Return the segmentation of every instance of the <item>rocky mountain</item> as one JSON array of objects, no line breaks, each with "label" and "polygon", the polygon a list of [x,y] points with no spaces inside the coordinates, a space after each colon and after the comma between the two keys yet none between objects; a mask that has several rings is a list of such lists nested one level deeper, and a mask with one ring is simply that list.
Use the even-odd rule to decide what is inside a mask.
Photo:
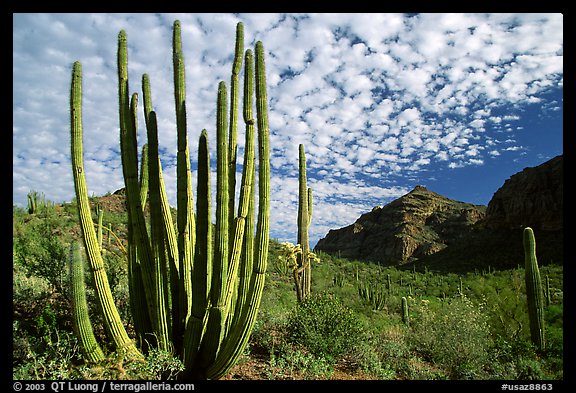
[{"label": "rocky mountain", "polygon": [[416,186],[411,192],[382,207],[375,207],[371,212],[364,214],[353,224],[343,228],[330,231],[327,236],[318,242],[315,249],[347,257],[375,261],[388,265],[397,265],[438,252],[460,238],[469,231],[471,226],[485,217],[486,207],[452,200],[429,190],[422,186]]},{"label": "rocky mountain", "polygon": [[488,204],[486,221],[493,226],[513,227],[518,226],[529,226],[535,229],[551,231],[561,230],[563,226],[563,156],[560,155],[536,167],[527,168],[510,177],[501,188],[497,190]]},{"label": "rocky mountain", "polygon": [[315,249],[348,258],[377,262],[381,264],[408,267],[413,265],[433,267],[437,270],[469,270],[488,265],[501,268],[514,267],[523,262],[522,229],[530,225],[535,231],[538,246],[537,254],[543,263],[562,262],[563,220],[563,160],[561,155],[533,168],[527,168],[509,178],[494,194],[487,207],[453,200],[428,190],[421,186],[416,186],[412,191],[382,207],[376,207],[370,212],[362,215],[355,223],[340,229],[332,230],[318,242]]}]

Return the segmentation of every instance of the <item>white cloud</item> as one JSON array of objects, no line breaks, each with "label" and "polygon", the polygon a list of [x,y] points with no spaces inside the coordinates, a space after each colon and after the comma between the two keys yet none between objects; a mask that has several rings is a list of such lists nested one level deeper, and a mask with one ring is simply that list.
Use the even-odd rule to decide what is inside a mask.
[{"label": "white cloud", "polygon": [[[194,162],[200,130],[208,129],[213,157],[216,90],[219,79],[229,84],[236,21],[245,23],[245,47],[252,47],[257,39],[265,44],[272,152],[271,165],[279,182],[273,231],[282,232],[282,225],[289,225],[288,217],[278,216],[284,206],[294,210],[292,195],[297,168],[299,143],[305,143],[311,180],[319,190],[319,222],[315,236],[330,223],[343,226],[361,211],[411,188],[389,184],[389,176],[416,175],[421,170],[482,165],[487,157],[499,159],[521,149],[521,143],[504,141],[522,132],[523,108],[529,104],[547,105],[545,94],[563,87],[563,19],[561,14],[420,14],[409,18],[401,14],[258,14],[15,14],[13,18],[13,182],[14,202],[24,206],[28,190],[38,189],[54,200],[71,200],[73,193],[69,166],[68,103],[71,63],[79,59],[83,64],[85,155],[90,192],[101,194],[122,187],[118,138],[116,43],[118,31],[124,28],[128,34],[130,89],[140,93],[142,72],[151,75],[153,107],[157,111],[166,182],[171,201],[175,201],[175,154],[176,139],[172,80],[171,29],[174,19],[181,21],[185,54],[189,142]],[[330,203],[342,219],[327,216]],[[142,127],[140,145],[146,140]]]}]

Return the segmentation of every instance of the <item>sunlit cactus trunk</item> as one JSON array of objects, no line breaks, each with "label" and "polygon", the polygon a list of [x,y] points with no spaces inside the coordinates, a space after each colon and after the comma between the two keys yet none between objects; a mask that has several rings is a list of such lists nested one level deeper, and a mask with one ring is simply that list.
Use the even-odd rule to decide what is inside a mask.
[{"label": "sunlit cactus trunk", "polygon": [[[138,181],[137,132],[137,93],[129,101],[127,40],[125,31],[120,32],[118,42],[118,61],[120,124],[120,142],[128,212],[128,254],[131,310],[140,345],[145,350],[150,346],[171,351],[180,356],[186,366],[182,378],[217,379],[226,374],[244,351],[257,316],[264,285],[268,253],[270,197],[270,158],[267,97],[263,45],[258,41],[255,46],[255,67],[251,50],[245,51],[245,65],[243,114],[246,130],[243,171],[237,212],[234,211],[236,154],[236,126],[227,122],[236,123],[238,75],[241,69],[243,46],[243,25],[237,25],[235,58],[233,69],[230,114],[228,110],[228,96],[225,82],[219,82],[217,98],[216,144],[216,225],[212,224],[212,210],[208,132],[204,129],[200,135],[198,156],[197,211],[193,211],[193,204],[185,106],[184,60],[180,32],[180,23],[176,21],[173,27],[173,55],[177,134],[177,232],[173,225],[163,180],[158,148],[158,127],[156,114],[152,109],[149,77],[145,74],[142,79],[145,118],[148,142]],[[96,287],[99,298],[110,300],[109,287]],[[110,325],[120,333],[121,322],[110,310]],[[80,149],[75,156],[81,156],[81,142],[73,133],[73,148]],[[145,217],[146,195],[149,190],[149,223]],[[121,335],[116,340],[119,347],[129,345],[120,340],[125,336]],[[252,117],[253,95],[256,103],[256,118]],[[84,235],[87,250],[90,245],[89,234]],[[256,182],[256,150],[258,159],[258,182]],[[79,201],[83,190],[77,191]],[[258,209],[257,224],[255,210],[257,205]],[[102,268],[94,269],[105,273]]]},{"label": "sunlit cactus trunk", "polygon": [[536,255],[536,247],[534,234],[532,228],[526,227],[523,232],[523,240],[525,256],[525,274],[527,302],[530,326],[531,339],[535,346],[540,350],[545,349],[544,328],[544,306],[545,302]]}]

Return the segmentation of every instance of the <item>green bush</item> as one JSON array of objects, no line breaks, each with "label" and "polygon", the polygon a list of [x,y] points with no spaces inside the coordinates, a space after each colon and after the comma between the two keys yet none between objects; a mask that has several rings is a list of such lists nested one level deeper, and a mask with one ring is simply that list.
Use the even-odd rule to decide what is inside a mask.
[{"label": "green bush", "polygon": [[13,251],[14,265],[19,265],[26,269],[28,275],[40,277],[44,278],[60,292],[64,292],[64,288],[66,284],[66,272],[67,250],[60,237],[61,230],[57,215],[53,213],[49,214],[47,213],[39,217],[35,217],[26,222],[20,222],[19,218],[15,218],[13,226]]},{"label": "green bush", "polygon": [[76,338],[72,332],[67,332],[56,329],[48,330],[52,323],[44,321],[39,323],[44,330],[42,337],[35,337],[20,329],[20,325],[17,321],[13,321],[13,336],[18,338],[13,340],[14,348],[13,371],[13,379],[28,380],[67,379],[74,379],[72,368],[73,364],[79,361],[80,357],[80,353]]},{"label": "green bush", "polygon": [[481,305],[474,304],[465,296],[452,298],[448,301],[438,303],[433,306],[430,302],[424,300],[414,305],[417,314],[412,320],[412,329],[410,339],[413,349],[425,359],[443,367],[452,379],[475,379],[483,377],[485,373],[482,367],[488,362],[492,345],[487,317],[484,312]]},{"label": "green bush", "polygon": [[332,362],[322,357],[318,357],[287,345],[282,348],[281,354],[278,356],[272,353],[268,367],[268,377],[271,379],[281,379],[288,377],[302,379],[330,379],[334,371]]},{"label": "green bush", "polygon": [[356,344],[363,334],[363,330],[352,310],[344,305],[341,300],[327,293],[312,294],[311,296],[298,304],[288,318],[287,331],[289,342],[301,345],[314,355],[335,361],[340,358]]}]

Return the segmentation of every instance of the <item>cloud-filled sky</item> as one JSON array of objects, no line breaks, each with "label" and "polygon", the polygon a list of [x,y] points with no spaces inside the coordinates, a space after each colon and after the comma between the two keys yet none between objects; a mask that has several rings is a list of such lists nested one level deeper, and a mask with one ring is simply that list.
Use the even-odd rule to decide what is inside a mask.
[{"label": "cloud-filled sky", "polygon": [[[72,63],[78,59],[83,65],[83,106],[85,171],[90,194],[101,195],[123,187],[119,142],[116,58],[118,32],[123,28],[128,34],[130,91],[140,93],[142,73],[150,74],[153,105],[158,116],[160,152],[169,200],[175,207],[176,181],[176,133],[173,94],[171,44],[172,24],[177,18],[181,22],[186,71],[188,132],[194,168],[200,131],[206,128],[215,147],[215,107],[218,81],[229,82],[237,21],[244,22],[245,48],[252,48],[259,39],[265,46],[271,149],[271,237],[295,243],[298,193],[298,144],[305,144],[309,185],[314,191],[314,209],[310,231],[311,247],[330,230],[346,226],[377,205],[384,205],[421,185],[455,200],[485,205],[508,177],[528,166],[535,166],[563,152],[563,16],[559,14],[318,14],[216,14],[13,14],[13,204],[26,207],[26,195],[31,189],[43,192],[48,199],[57,202],[70,201],[74,195],[70,158],[69,93]],[[140,143],[145,143],[144,120],[140,109]],[[243,151],[243,124],[239,128],[239,157]]]}]

